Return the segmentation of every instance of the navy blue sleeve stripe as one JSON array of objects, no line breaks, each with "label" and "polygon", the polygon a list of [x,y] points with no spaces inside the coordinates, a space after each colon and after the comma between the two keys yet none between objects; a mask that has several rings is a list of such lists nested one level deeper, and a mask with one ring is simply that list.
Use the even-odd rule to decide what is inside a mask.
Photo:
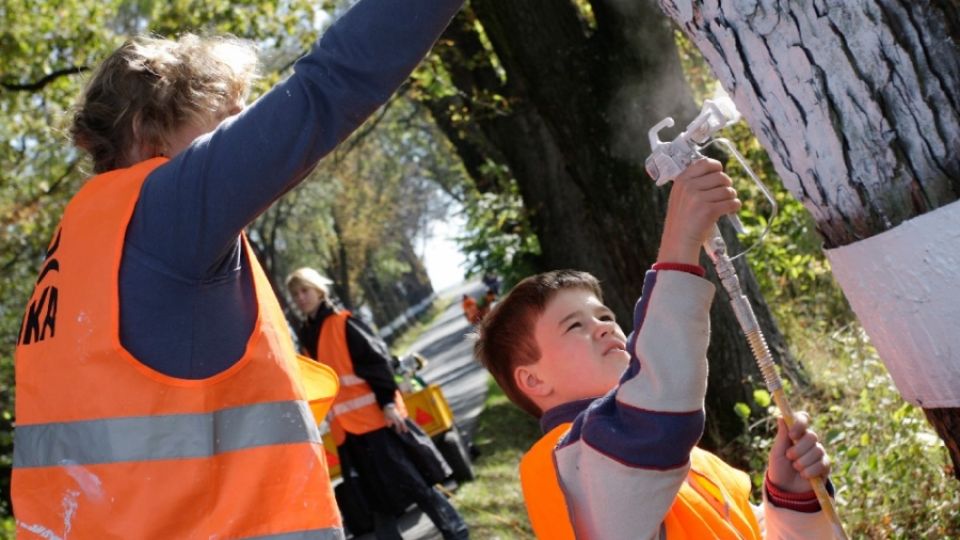
[{"label": "navy blue sleeve stripe", "polygon": [[629,467],[645,469],[666,470],[675,468],[688,462],[690,451],[702,435],[705,414],[700,410],[683,413],[650,411],[617,402],[615,393],[611,392],[596,401],[575,420],[568,434],[561,442],[557,449],[571,445],[580,440],[604,455]]},{"label": "navy blue sleeve stripe", "polygon": [[685,465],[689,459],[690,453],[689,450],[684,457],[683,461],[677,463],[672,465],[666,466],[640,465],[620,459],[617,455],[609,454],[595,447],[585,440],[583,443],[598,453],[603,455],[612,460],[617,462],[626,467],[639,470],[662,471],[668,471],[677,469]]},{"label": "navy blue sleeve stripe", "polygon": [[645,273],[644,283],[641,297],[635,305],[633,330],[628,338],[628,351],[631,357],[630,363],[627,369],[621,377],[620,384],[634,377],[639,373],[640,365],[635,357],[636,341],[645,319],[651,296],[657,280],[657,272],[652,270]]},{"label": "navy blue sleeve stripe", "polygon": [[618,400],[616,405],[619,407],[628,409],[638,413],[668,416],[687,416],[696,414],[702,412],[700,409],[688,411],[659,411],[647,409],[629,404],[622,401]]}]

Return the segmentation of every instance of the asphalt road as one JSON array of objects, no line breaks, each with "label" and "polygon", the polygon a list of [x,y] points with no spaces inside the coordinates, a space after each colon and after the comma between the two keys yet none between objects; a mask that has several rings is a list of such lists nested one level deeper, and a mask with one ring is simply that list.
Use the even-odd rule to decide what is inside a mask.
[{"label": "asphalt road", "polygon": [[[463,315],[460,300],[464,292],[478,298],[484,288],[480,282],[470,282],[445,290],[437,295],[442,299],[451,299],[450,305],[410,347],[409,352],[418,352],[429,360],[426,368],[419,373],[427,383],[440,385],[454,413],[456,423],[462,432],[472,436],[486,397],[488,375],[484,369],[474,361],[472,354],[473,343],[469,336],[473,329]],[[412,510],[399,519],[403,540],[432,540],[442,538],[428,518],[418,510]],[[371,533],[354,538],[361,540],[376,540]]]}]

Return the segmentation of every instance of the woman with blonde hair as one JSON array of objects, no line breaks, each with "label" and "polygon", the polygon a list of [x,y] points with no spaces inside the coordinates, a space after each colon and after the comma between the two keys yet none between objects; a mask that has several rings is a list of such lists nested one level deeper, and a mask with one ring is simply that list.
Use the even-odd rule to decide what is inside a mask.
[{"label": "woman with blonde hair", "polygon": [[76,145],[91,156],[95,174],[69,203],[48,250],[22,324],[16,350],[17,418],[12,494],[19,535],[80,538],[141,537],[159,538],[296,536],[300,538],[343,538],[316,427],[306,401],[332,400],[336,383],[324,368],[300,368],[276,299],[241,230],[307,175],[318,162],[387,99],[425,55],[463,0],[360,0],[295,65],[293,74],[245,108],[255,70],[255,50],[237,39],[186,36],[173,40],[139,36],[123,44],[98,67],[80,100],[70,132]]},{"label": "woman with blonde hair", "polygon": [[314,269],[306,267],[292,272],[286,279],[287,288],[302,317],[297,333],[303,353],[332,368],[339,377],[341,389],[328,416],[333,437],[337,447],[343,479],[352,493],[359,493],[372,511],[375,537],[379,540],[401,540],[396,517],[413,501],[427,515],[447,540],[469,538],[467,526],[456,510],[436,488],[429,485],[411,460],[398,434],[407,431],[407,414],[390,363],[390,353],[375,332],[348,311],[337,309],[329,298],[329,285],[333,283]]}]

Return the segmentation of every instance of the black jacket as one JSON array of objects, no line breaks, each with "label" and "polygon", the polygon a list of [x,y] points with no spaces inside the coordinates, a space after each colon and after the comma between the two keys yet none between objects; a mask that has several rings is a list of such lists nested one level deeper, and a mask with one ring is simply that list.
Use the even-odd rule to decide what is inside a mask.
[{"label": "black jacket", "polygon": [[[353,365],[354,373],[369,384],[381,408],[385,405],[393,402],[395,393],[398,388],[390,364],[390,354],[385,344],[376,333],[360,320],[351,316],[347,318],[346,331],[347,346]],[[335,312],[334,306],[324,302],[313,316],[309,318],[298,327],[297,334],[302,347],[311,358],[317,359],[317,343],[322,326],[328,317]]]}]

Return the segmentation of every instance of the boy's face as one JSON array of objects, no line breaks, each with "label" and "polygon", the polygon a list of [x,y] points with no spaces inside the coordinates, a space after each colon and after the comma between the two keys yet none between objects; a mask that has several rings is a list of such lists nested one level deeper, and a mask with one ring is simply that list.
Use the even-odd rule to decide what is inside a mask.
[{"label": "boy's face", "polygon": [[615,321],[613,313],[593,293],[582,288],[560,290],[549,302],[534,328],[534,337],[541,353],[540,361],[529,367],[540,380],[547,385],[550,395],[542,405],[547,408],[578,399],[598,397],[605,394],[616,385],[629,362],[629,355],[626,349],[626,337]]}]

